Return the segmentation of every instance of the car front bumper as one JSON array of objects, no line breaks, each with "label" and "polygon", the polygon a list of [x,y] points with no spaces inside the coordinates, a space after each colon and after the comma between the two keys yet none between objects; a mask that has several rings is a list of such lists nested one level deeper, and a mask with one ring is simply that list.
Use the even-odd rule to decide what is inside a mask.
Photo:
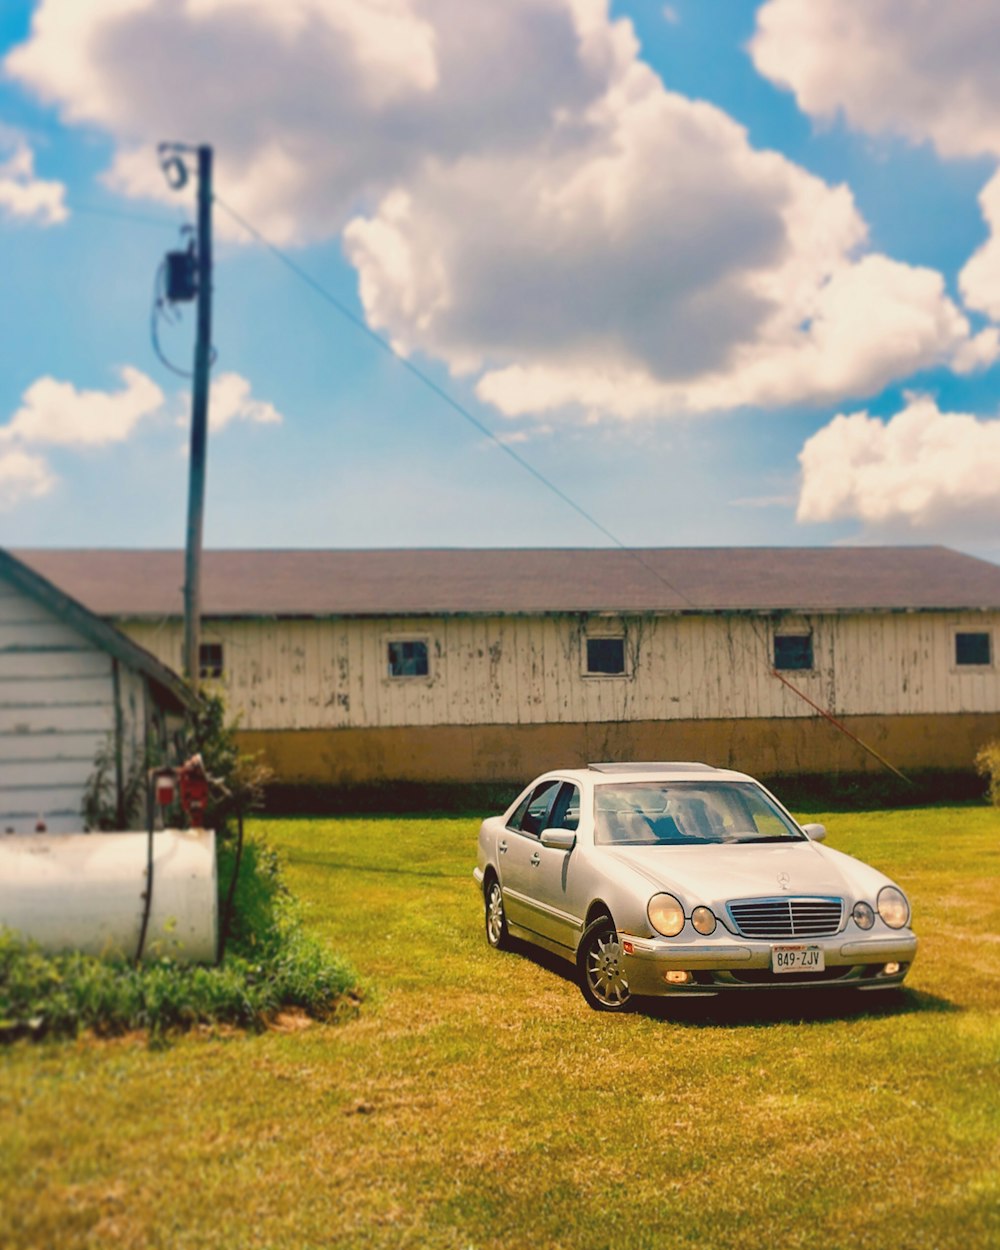
[{"label": "car front bumper", "polygon": [[[917,938],[910,930],[902,930],[891,935],[863,938],[842,934],[822,939],[735,940],[728,933],[716,942],[709,939],[699,943],[680,943],[666,939],[645,939],[622,934],[624,968],[632,994],[643,996],[712,995],[722,992],[757,989],[795,989],[844,986],[862,989],[885,988],[902,983],[916,954]],[[823,951],[825,970],[817,973],[772,972],[772,948],[791,944],[815,945]],[[668,972],[690,974],[683,984],[666,980]]]}]

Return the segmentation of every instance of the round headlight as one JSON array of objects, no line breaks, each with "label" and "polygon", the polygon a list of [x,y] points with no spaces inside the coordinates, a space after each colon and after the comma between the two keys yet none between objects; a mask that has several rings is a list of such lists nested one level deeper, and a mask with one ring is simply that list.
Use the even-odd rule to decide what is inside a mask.
[{"label": "round headlight", "polygon": [[705,906],[698,906],[692,911],[691,918],[692,924],[696,931],[703,935],[709,935],[714,932],[717,923],[716,918],[711,909]]},{"label": "round headlight", "polygon": [[649,902],[647,909],[648,918],[653,929],[662,935],[670,937],[677,935],[684,928],[685,918],[683,908],[680,902],[673,896],[665,893],[661,893],[654,896]]},{"label": "round headlight", "polygon": [[909,917],[909,908],[906,898],[896,886],[885,886],[880,890],[877,900],[878,912],[882,919],[889,927],[898,929],[903,927],[907,924]]},{"label": "round headlight", "polygon": [[854,921],[859,928],[866,930],[871,928],[874,922],[874,912],[870,904],[863,901],[859,901],[854,906],[852,914]]}]

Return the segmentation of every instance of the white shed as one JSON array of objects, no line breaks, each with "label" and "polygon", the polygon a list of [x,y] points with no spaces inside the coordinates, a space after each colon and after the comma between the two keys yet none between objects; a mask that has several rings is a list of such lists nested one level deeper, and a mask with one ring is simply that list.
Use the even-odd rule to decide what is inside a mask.
[{"label": "white shed", "polygon": [[194,700],[186,684],[157,658],[10,553],[0,550],[0,832],[31,833],[41,821],[50,832],[81,831],[83,795],[99,752],[105,752],[110,764],[109,781],[112,803],[122,812],[125,786],[133,770],[143,768],[154,743],[164,746]]}]

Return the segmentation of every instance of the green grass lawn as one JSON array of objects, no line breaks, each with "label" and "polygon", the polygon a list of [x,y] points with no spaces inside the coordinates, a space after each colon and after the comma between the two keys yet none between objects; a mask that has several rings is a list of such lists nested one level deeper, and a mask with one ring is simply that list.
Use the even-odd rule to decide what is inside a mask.
[{"label": "green grass lawn", "polygon": [[768,999],[677,1003],[619,1018],[590,1012],[568,974],[546,957],[489,951],[482,935],[481,904],[471,876],[477,826],[475,819],[300,820],[260,824],[287,857],[289,885],[302,897],[312,929],[352,962],[368,982],[368,1000],[355,1020],[253,1035],[189,1036],[152,1051],[143,1038],[14,1045],[0,1053],[0,1248],[390,1248],[623,1250],[748,1247],[982,1250],[1000,1245],[1000,812],[964,807],[829,816],[830,844],[865,858],[897,879],[910,894],[922,951],[897,1002]]}]

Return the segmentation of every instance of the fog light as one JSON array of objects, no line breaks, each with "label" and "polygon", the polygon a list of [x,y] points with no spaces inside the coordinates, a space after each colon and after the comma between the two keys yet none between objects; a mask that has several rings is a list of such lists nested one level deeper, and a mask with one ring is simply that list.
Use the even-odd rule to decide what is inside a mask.
[{"label": "fog light", "polygon": [[900,963],[892,961],[885,964],[883,970],[883,975],[896,975],[900,970]]},{"label": "fog light", "polygon": [[693,980],[693,975],[689,971],[679,970],[668,970],[663,975],[666,982],[670,984],[679,985],[690,984]]}]

